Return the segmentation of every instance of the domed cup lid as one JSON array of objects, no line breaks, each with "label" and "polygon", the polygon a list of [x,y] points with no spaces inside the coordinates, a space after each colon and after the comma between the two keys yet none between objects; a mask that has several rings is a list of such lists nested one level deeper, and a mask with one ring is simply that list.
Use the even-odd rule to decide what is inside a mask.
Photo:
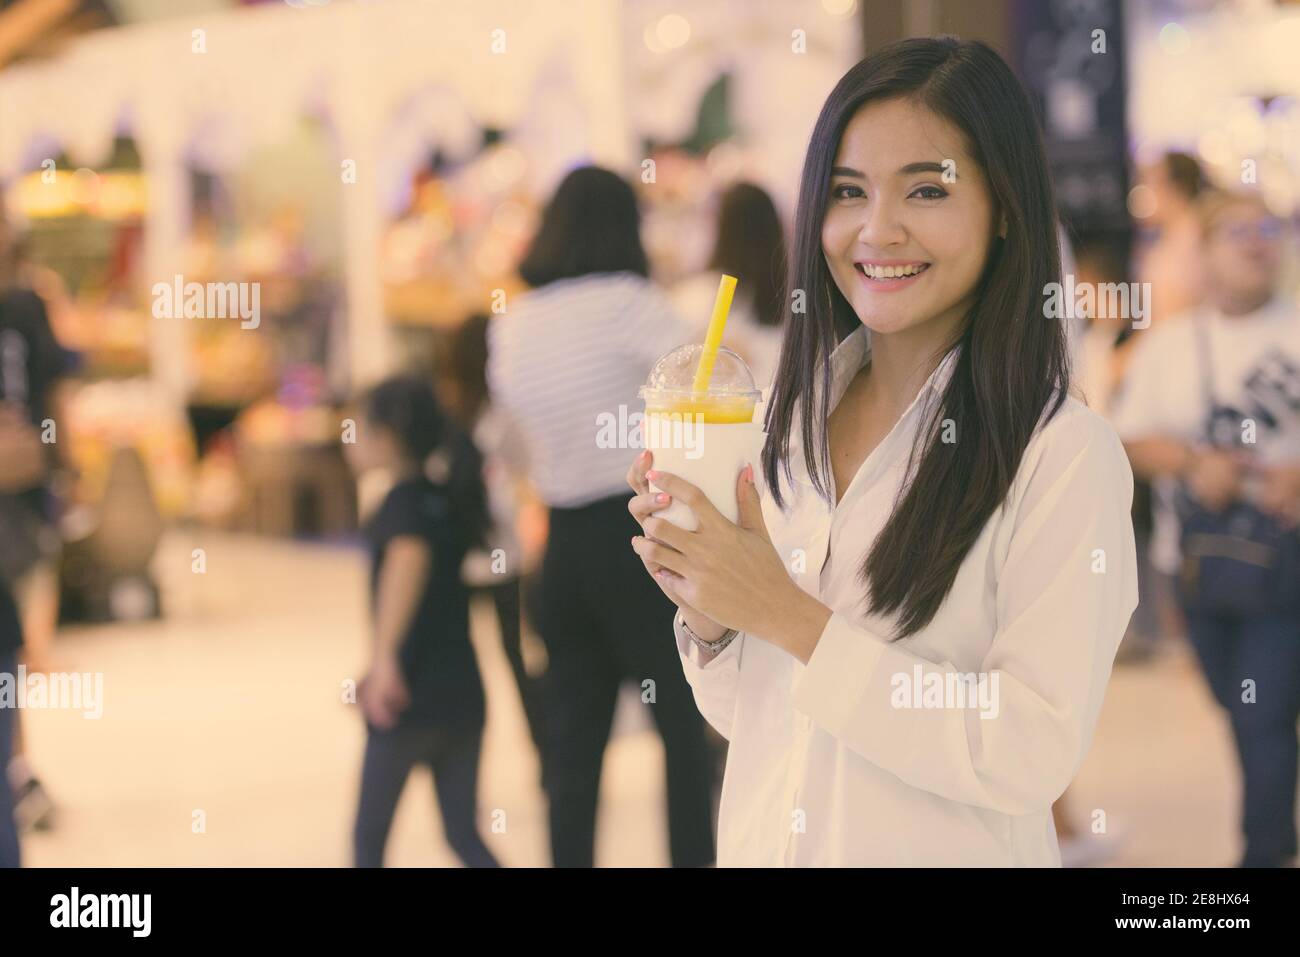
[{"label": "domed cup lid", "polygon": [[645,401],[648,413],[699,413],[705,416],[704,421],[729,422],[749,422],[761,394],[745,361],[735,351],[719,346],[707,391],[703,394],[694,392],[694,381],[704,347],[700,342],[678,347],[661,356],[655,363],[638,395]]}]

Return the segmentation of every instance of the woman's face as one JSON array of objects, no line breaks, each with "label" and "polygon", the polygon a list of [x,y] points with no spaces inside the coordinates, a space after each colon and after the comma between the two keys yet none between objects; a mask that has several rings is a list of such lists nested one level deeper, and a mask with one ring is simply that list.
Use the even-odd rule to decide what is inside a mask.
[{"label": "woman's face", "polygon": [[876,333],[887,335],[934,322],[955,328],[970,305],[994,235],[994,204],[983,173],[966,151],[963,135],[951,124],[912,100],[892,99],[863,105],[848,123],[836,153],[822,235],[823,252],[834,281],[863,324]]},{"label": "woman's face", "polygon": [[371,421],[358,411],[352,415],[355,423],[355,433],[352,441],[344,442],[344,455],[353,473],[359,475],[376,468],[391,468],[400,456],[396,439],[388,428]]}]

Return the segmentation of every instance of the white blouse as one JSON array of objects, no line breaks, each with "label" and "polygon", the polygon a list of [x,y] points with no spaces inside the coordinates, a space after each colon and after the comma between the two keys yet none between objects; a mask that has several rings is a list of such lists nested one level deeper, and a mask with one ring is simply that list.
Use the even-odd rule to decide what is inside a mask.
[{"label": "white blouse", "polygon": [[[798,585],[834,610],[807,665],[755,635],[742,634],[706,665],[674,620],[683,667],[702,715],[730,742],[720,808],[717,862],[722,866],[1060,866],[1060,857],[1050,807],[1074,777],[1089,747],[1117,648],[1137,601],[1135,546],[1131,522],[1132,476],[1123,448],[1107,423],[1072,396],[1030,441],[1003,507],[991,517],[962,563],[951,591],[932,622],[906,640],[888,641],[894,620],[862,614],[858,568],[893,507],[927,397],[938,400],[957,353],[948,354],[885,440],[864,460],[837,508],[816,495],[803,464],[797,416],[790,451],[795,488],[785,492],[788,512],[777,510],[758,468],[756,478],[769,534]],[[870,354],[864,326],[845,339],[832,354],[832,409]]]}]

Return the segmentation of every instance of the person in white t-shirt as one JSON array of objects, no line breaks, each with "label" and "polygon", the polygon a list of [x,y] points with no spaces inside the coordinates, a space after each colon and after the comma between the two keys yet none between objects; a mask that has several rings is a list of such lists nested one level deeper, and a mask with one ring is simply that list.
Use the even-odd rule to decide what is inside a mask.
[{"label": "person in white t-shirt", "polygon": [[[1198,505],[1218,514],[1235,502],[1247,502],[1293,532],[1300,513],[1300,313],[1294,301],[1278,293],[1283,227],[1254,193],[1232,193],[1207,196],[1199,206],[1207,301],[1182,318],[1155,327],[1136,349],[1111,420],[1126,445],[1135,474],[1159,482],[1182,484]],[[1242,613],[1208,612],[1196,602],[1197,590],[1186,583],[1179,591],[1189,635],[1216,699],[1229,711],[1243,769],[1244,866],[1277,865],[1296,855],[1297,718],[1300,714],[1300,604],[1260,605]],[[1185,572],[1177,519],[1166,499],[1153,548],[1153,560],[1162,571],[1181,575]],[[1253,695],[1243,694],[1244,682],[1252,682]]]}]

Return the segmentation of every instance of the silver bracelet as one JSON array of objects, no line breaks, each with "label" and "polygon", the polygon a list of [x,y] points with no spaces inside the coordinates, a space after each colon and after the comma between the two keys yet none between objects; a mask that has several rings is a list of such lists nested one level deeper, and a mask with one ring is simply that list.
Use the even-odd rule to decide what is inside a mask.
[{"label": "silver bracelet", "polygon": [[696,634],[685,621],[680,609],[677,613],[677,619],[683,631],[692,642],[702,649],[711,653],[717,653],[723,651],[740,633],[734,629],[729,629],[719,638],[713,641],[706,641]]}]

